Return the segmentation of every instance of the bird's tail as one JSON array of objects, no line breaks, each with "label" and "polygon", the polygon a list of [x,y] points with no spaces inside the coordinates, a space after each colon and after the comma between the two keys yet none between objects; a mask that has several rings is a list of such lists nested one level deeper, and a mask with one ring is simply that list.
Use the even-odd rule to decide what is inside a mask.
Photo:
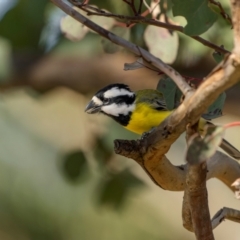
[{"label": "bird's tail", "polygon": [[240,151],[230,144],[227,140],[223,139],[221,144],[220,145],[221,148],[232,157],[236,159],[236,160],[240,160]]}]

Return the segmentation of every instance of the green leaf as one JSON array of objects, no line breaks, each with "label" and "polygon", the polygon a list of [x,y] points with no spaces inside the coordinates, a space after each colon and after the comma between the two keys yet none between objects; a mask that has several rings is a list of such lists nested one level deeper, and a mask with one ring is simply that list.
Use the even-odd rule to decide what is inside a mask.
[{"label": "green leaf", "polygon": [[[165,99],[168,110],[172,110],[179,106],[181,102],[182,94],[180,90],[179,90],[177,86],[171,78],[165,75],[159,81],[157,86],[157,90],[161,92],[163,95],[164,99]],[[202,117],[208,120],[209,120],[222,116],[222,111],[225,101],[226,97],[226,93],[224,91],[223,93],[219,95],[219,96],[213,104],[208,108],[207,112],[202,115]]]},{"label": "green leaf", "polygon": [[141,186],[143,186],[143,181],[138,178],[134,175],[127,169],[115,174],[111,173],[108,177],[108,178],[104,180],[98,188],[99,189],[98,204],[103,205],[107,205],[112,207],[116,209],[120,209],[124,204],[125,203],[130,192],[135,188]]},{"label": "green leaf", "polygon": [[76,151],[72,152],[71,152],[65,156],[63,164],[63,172],[66,178],[72,182],[75,182],[81,180],[85,180],[89,173],[89,171],[87,161],[83,152],[79,150]]},{"label": "green leaf", "polygon": [[204,118],[209,120],[222,116],[222,111],[225,101],[226,97],[226,93],[224,91],[223,93],[219,95],[219,96],[213,104],[208,108],[207,113],[205,113],[201,116]]},{"label": "green leaf", "polygon": [[1,61],[0,70],[0,83],[2,83],[6,81],[7,76],[12,72],[11,65],[11,53],[12,55],[11,49],[12,51],[9,41],[0,37],[0,63]]},{"label": "green leaf", "polygon": [[211,10],[208,6],[208,0],[190,0],[192,1],[186,0],[172,0],[173,6],[172,11],[173,9],[173,15],[176,16],[181,16],[185,17],[188,23],[187,24],[184,28],[184,33],[191,36],[199,35],[207,31],[213,24],[217,19],[217,14]]},{"label": "green leaf", "polygon": [[197,164],[205,161],[211,157],[213,156],[221,142],[224,134],[225,130],[223,127],[211,125],[211,126],[207,128],[204,138],[202,138],[198,135],[193,136],[189,141],[189,146],[187,151],[186,158],[187,162],[191,164]]},{"label": "green leaf", "polygon": [[30,51],[34,51],[39,50],[39,41],[42,30],[44,26],[45,16],[45,10],[46,4],[50,2],[47,0],[39,0],[41,1],[35,0],[36,1],[30,0],[22,0],[17,3],[15,7],[8,11],[4,17],[0,22],[0,28],[1,36],[10,40],[14,50],[16,49],[20,50],[22,49]]},{"label": "green leaf", "polygon": [[131,28],[131,33],[130,31],[131,37],[132,42],[139,46],[144,47],[142,48],[146,48],[146,45],[143,37],[146,27],[146,25],[140,24],[136,24],[135,26]]},{"label": "green leaf", "polygon": [[105,137],[101,137],[101,138],[96,139],[96,145],[94,150],[94,154],[95,158],[96,159],[98,163],[103,164],[105,166],[110,160],[113,154],[113,149],[109,147],[105,140]]},{"label": "green leaf", "polygon": [[214,12],[218,14],[222,13],[221,12],[220,8],[215,4],[211,3],[213,2],[208,1],[208,7]]},{"label": "green leaf", "polygon": [[177,86],[171,78],[165,75],[159,81],[157,86],[157,90],[161,92],[162,93],[164,98],[166,102],[166,107],[167,105],[168,110],[173,110],[175,107],[175,97],[177,93],[178,89]]},{"label": "green leaf", "polygon": [[212,55],[214,59],[217,63],[220,63],[224,58],[224,54],[223,54],[219,52],[214,51]]}]

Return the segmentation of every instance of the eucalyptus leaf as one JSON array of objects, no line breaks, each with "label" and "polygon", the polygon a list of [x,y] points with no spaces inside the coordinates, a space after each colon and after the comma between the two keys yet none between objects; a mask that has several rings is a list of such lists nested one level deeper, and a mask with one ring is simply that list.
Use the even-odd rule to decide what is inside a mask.
[{"label": "eucalyptus leaf", "polygon": [[199,35],[205,32],[214,24],[217,19],[217,14],[211,10],[208,6],[208,0],[201,0],[203,1],[195,0],[180,0],[182,1],[176,0],[172,0],[173,6],[172,11],[173,9],[173,15],[176,16],[181,16],[185,17],[187,21],[187,25],[184,28],[184,33],[191,36]]},{"label": "eucalyptus leaf", "polygon": [[64,158],[63,161],[63,172],[66,178],[72,182],[78,182],[86,179],[86,178],[89,174],[89,169],[87,161],[85,156],[83,152],[79,150],[68,153]]},{"label": "eucalyptus leaf", "polygon": [[[177,56],[179,42],[178,39],[178,34],[167,29],[158,27],[157,26],[149,25],[146,29],[144,33],[144,39],[148,47],[149,51],[157,57],[161,58],[164,62],[170,64],[174,62]],[[163,16],[159,21],[164,22]]]},{"label": "eucalyptus leaf", "polygon": [[96,160],[98,164],[103,165],[104,169],[105,167],[105,165],[111,160],[113,153],[113,149],[109,147],[108,143],[107,145],[105,138],[106,140],[107,136],[105,137],[97,138],[96,141],[96,145],[94,149],[94,155]]},{"label": "eucalyptus leaf", "polygon": [[213,52],[212,57],[213,55],[214,60],[218,63],[219,63],[224,59],[224,55],[222,53],[218,52],[214,51],[216,52]]},{"label": "eucalyptus leaf", "polygon": [[209,120],[220,117],[221,115],[222,117],[222,109],[223,109],[226,98],[226,93],[224,92],[221,94],[220,94],[218,98],[211,104],[206,113],[203,114],[202,117]]},{"label": "eucalyptus leaf", "polygon": [[[64,33],[65,37],[72,41],[79,41],[83,38],[84,38],[87,33],[89,32],[89,28],[77,21],[73,18],[70,16],[68,15],[62,18],[60,28],[61,26],[61,31]],[[80,9],[76,7],[73,7],[74,10],[78,11],[78,12],[86,17],[87,17],[86,13]]]},{"label": "eucalyptus leaf", "polygon": [[0,28],[1,36],[7,39],[11,42],[13,50],[19,50],[24,49],[32,52],[35,51],[39,51],[39,39],[43,28],[45,23],[45,10],[46,6],[49,1],[47,0],[36,1],[30,0],[21,0],[16,3],[13,8],[8,11],[0,22]]},{"label": "eucalyptus leaf", "polygon": [[[160,79],[157,86],[157,90],[161,92],[163,95],[164,99],[165,99],[168,110],[172,110],[179,106],[180,102],[181,104],[182,93],[178,88],[177,86],[171,78],[165,75]],[[222,109],[223,109],[226,97],[226,93],[224,91],[210,106],[207,111],[207,112],[202,115],[202,117],[208,120],[210,120],[222,116]]]},{"label": "eucalyptus leaf", "polygon": [[175,107],[175,98],[177,91],[177,86],[171,78],[165,75],[159,81],[157,86],[157,90],[161,92],[162,93],[164,98],[166,102],[166,107],[167,105],[168,110],[173,110]]},{"label": "eucalyptus leaf", "polygon": [[98,200],[98,204],[103,205],[107,205],[112,207],[116,209],[119,209],[123,207],[131,191],[137,187],[143,186],[143,181],[141,180],[132,173],[129,169],[126,169],[122,171],[117,173],[112,173],[104,180],[99,184],[101,185],[97,187],[99,192],[97,202]]}]

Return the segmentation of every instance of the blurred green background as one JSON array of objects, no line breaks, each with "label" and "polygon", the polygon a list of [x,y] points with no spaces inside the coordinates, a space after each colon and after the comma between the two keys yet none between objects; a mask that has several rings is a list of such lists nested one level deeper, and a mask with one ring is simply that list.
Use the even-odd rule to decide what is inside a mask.
[{"label": "blurred green background", "polygon": [[[182,192],[168,192],[157,187],[134,161],[115,155],[113,151],[113,140],[117,138],[128,139],[136,139],[138,136],[128,132],[109,119],[101,115],[91,116],[84,113],[85,104],[98,89],[112,82],[123,82],[129,84],[133,89],[156,88],[159,77],[155,72],[145,69],[123,72],[123,63],[135,61],[135,56],[122,50],[114,54],[107,54],[103,51],[101,38],[90,31],[81,41],[71,42],[62,35],[59,27],[61,18],[66,15],[47,0],[0,0],[0,146],[0,240],[28,240],[32,239],[57,240],[111,240],[136,239],[141,240],[170,239],[194,239],[194,235],[183,228],[181,218]],[[195,77],[204,77],[216,64],[212,56],[212,50],[185,36],[180,33],[178,54],[173,66],[183,74]],[[239,203],[232,193],[220,181],[212,180],[208,182],[211,215],[224,206],[238,209]],[[220,17],[212,28],[202,35],[207,39],[230,50],[232,46],[232,35],[231,30]],[[239,87],[235,87],[227,92],[227,100],[223,117],[216,119],[216,123],[226,123],[240,118],[239,102]],[[238,224],[225,221],[214,231],[216,239],[239,239],[240,231]],[[176,164],[184,164],[185,145],[184,136],[175,143],[167,156]],[[127,14],[131,13],[123,1],[102,1],[96,0],[91,2],[120,14]],[[146,25],[135,25],[128,35],[128,39],[146,48],[142,38]],[[226,138],[240,149],[239,128],[227,131]],[[228,1],[223,1],[224,7],[229,11]]]}]

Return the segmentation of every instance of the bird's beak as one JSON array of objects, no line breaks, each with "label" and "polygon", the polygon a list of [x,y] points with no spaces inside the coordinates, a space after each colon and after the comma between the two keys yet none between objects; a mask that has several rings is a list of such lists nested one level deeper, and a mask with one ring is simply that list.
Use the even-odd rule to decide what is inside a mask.
[{"label": "bird's beak", "polygon": [[97,113],[101,111],[101,106],[96,104],[94,101],[90,101],[87,106],[86,105],[85,112],[86,112],[90,114],[92,114]]}]

